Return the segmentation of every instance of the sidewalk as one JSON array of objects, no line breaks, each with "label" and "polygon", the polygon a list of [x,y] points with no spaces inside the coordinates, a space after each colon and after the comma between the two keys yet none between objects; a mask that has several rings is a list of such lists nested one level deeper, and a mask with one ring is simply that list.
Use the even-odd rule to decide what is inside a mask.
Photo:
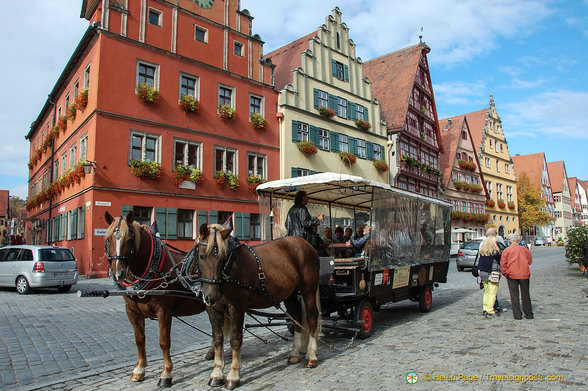
[{"label": "sidewalk", "polygon": [[[319,367],[308,370],[301,365],[287,366],[286,362],[290,344],[274,336],[267,337],[269,344],[248,337],[243,346],[242,391],[259,390],[431,390],[470,389],[515,390],[587,389],[586,370],[588,348],[584,330],[588,315],[587,302],[588,280],[563,263],[536,271],[531,278],[531,290],[535,319],[517,321],[512,318],[507,285],[502,279],[498,296],[502,305],[510,310],[500,318],[485,319],[481,314],[481,291],[465,288],[433,293],[433,311],[426,313],[418,313],[418,304],[407,301],[387,306],[374,316],[375,330],[370,339],[350,341],[350,334],[338,334],[327,330],[322,338],[326,343],[335,345],[331,350],[323,343],[319,344]],[[132,365],[97,374],[91,372],[38,390],[155,390],[162,364],[161,359],[151,359],[144,383],[134,384],[129,381]],[[174,355],[174,384],[171,390],[212,390],[206,385],[213,363],[203,360],[205,348]],[[406,377],[409,372],[417,372],[420,378],[416,384],[407,384]],[[536,376],[531,382],[514,376]],[[557,376],[551,382],[547,376]],[[230,357],[226,343],[226,356]],[[135,351],[128,351],[134,357]]]}]

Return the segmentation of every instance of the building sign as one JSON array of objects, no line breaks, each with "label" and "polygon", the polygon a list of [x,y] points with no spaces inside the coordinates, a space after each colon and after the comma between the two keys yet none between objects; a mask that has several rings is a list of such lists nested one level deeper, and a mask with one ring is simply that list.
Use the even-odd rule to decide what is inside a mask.
[{"label": "building sign", "polygon": [[105,228],[95,228],[94,231],[94,236],[106,236],[107,229]]},{"label": "building sign", "polygon": [[98,206],[107,206],[107,207],[111,206],[111,202],[107,201],[95,201],[95,205]]},{"label": "building sign", "polygon": [[60,208],[59,206],[58,213],[64,212],[66,208],[64,207],[66,206],[61,206]]},{"label": "building sign", "polygon": [[196,187],[194,182],[190,181],[182,181],[178,186],[179,188],[186,189],[190,189],[194,190]]}]

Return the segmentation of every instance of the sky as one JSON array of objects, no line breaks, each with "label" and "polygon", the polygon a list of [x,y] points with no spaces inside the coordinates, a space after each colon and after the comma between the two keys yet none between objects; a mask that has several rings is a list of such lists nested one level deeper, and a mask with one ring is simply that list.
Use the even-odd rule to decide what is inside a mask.
[{"label": "sky", "polygon": [[[322,25],[335,7],[339,7],[358,56],[366,61],[418,43],[420,34],[431,49],[428,59],[439,120],[487,108],[492,94],[500,118],[511,155],[544,152],[548,162],[564,160],[568,176],[588,180],[588,103],[588,0],[494,0],[490,2],[474,0],[281,0],[241,0],[241,9],[248,9],[253,17],[253,34],[259,34],[264,42],[264,53],[268,53],[314,31]],[[25,138],[89,23],[80,17],[82,0],[30,0],[3,2],[0,17],[0,51],[4,59],[0,64],[5,94],[0,96],[0,189],[9,189],[12,196],[27,198],[28,166],[30,146]]]}]

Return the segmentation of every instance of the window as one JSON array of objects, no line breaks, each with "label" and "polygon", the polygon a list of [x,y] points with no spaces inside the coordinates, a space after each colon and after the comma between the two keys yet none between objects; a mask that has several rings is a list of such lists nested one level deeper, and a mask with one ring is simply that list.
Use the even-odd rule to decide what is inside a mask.
[{"label": "window", "polygon": [[186,239],[190,240],[193,239],[193,235],[194,229],[193,231],[194,221],[194,211],[192,210],[178,209],[177,214],[177,231],[178,239]]},{"label": "window", "polygon": [[261,240],[261,219],[259,214],[250,214],[249,219],[250,226],[249,227],[250,236],[250,240]]},{"label": "window", "polygon": [[490,181],[485,181],[486,186],[488,194],[489,199],[493,200],[492,193],[492,182]]},{"label": "window", "polygon": [[493,141],[491,138],[489,141],[489,145],[490,149],[493,149]]},{"label": "window", "polygon": [[161,27],[161,19],[162,14],[161,11],[151,8],[149,8],[148,13],[148,23],[157,26]]},{"label": "window", "polygon": [[79,209],[75,209],[69,212],[68,211],[69,219],[69,220],[68,240],[73,240],[77,239],[78,227],[78,218],[77,214]]},{"label": "window", "polygon": [[236,160],[237,151],[235,150],[223,147],[215,147],[215,171],[228,171],[233,173],[237,173]]},{"label": "window", "polygon": [[560,202],[560,196],[558,195],[554,195],[553,198],[554,198],[554,202]]},{"label": "window", "polygon": [[500,183],[497,183],[496,186],[497,199],[500,200],[504,200],[503,187],[504,186]]},{"label": "window", "polygon": [[357,156],[361,158],[366,158],[366,141],[362,139],[358,139],[357,142]]},{"label": "window", "polygon": [[195,25],[195,40],[198,41],[205,43],[209,42],[208,41],[208,30],[202,27],[198,26]]},{"label": "window", "polygon": [[507,164],[505,164],[505,173],[508,173],[506,174],[510,173],[510,166]]},{"label": "window", "polygon": [[466,140],[468,139],[467,134],[467,133],[464,129],[461,134],[462,139]]},{"label": "window", "polygon": [[49,183],[48,173],[47,171],[43,173],[42,188],[44,190],[48,187]]},{"label": "window", "polygon": [[189,95],[196,98],[198,97],[198,93],[197,89],[198,85],[198,78],[187,75],[180,73],[180,98],[185,95]]},{"label": "window", "polygon": [[339,137],[339,151],[342,152],[349,152],[349,139],[347,135],[340,134]]},{"label": "window", "polygon": [[328,107],[328,94],[324,91],[318,90],[318,107]]},{"label": "window", "polygon": [[59,177],[58,172],[59,174],[59,161],[57,158],[55,162],[54,161],[53,176],[53,181],[56,181]]},{"label": "window", "polygon": [[60,171],[62,174],[63,176],[67,170],[67,154],[66,152],[62,154],[61,159],[61,164]]},{"label": "window", "polygon": [[266,160],[267,160],[265,155],[252,153],[248,153],[248,165],[247,169],[248,175],[255,175],[259,176],[263,178],[267,178],[266,171]]},{"label": "window", "polygon": [[244,47],[243,43],[236,41],[234,41],[234,54],[241,57],[244,57]]},{"label": "window", "polygon": [[311,175],[310,170],[301,168],[293,168],[293,177],[299,177]]},{"label": "window", "polygon": [[185,140],[175,140],[174,155],[174,168],[178,165],[182,165],[191,166],[195,168],[201,168],[201,143],[193,142]]},{"label": "window", "polygon": [[500,163],[498,159],[496,161],[496,171],[499,172],[500,172]]},{"label": "window", "polygon": [[133,160],[150,161],[159,162],[160,151],[159,150],[160,136],[134,131],[131,134],[130,159]]},{"label": "window", "polygon": [[65,104],[66,112],[69,108],[70,100],[70,95],[68,94],[66,94],[65,99]]},{"label": "window", "polygon": [[366,120],[365,119],[365,107],[361,105],[356,104],[356,119]]},{"label": "window", "polygon": [[73,144],[70,148],[69,153],[69,165],[68,169],[73,169],[74,166],[77,161],[77,144]]},{"label": "window", "polygon": [[486,157],[485,160],[485,167],[487,168],[491,168],[490,158]]},{"label": "window", "polygon": [[503,150],[503,144],[500,144],[500,151],[502,154]]},{"label": "window", "polygon": [[218,104],[219,106],[224,104],[233,107],[232,102],[233,90],[231,87],[221,86],[223,85],[219,86],[219,93]]},{"label": "window", "polygon": [[80,138],[80,160],[83,161],[87,160],[87,151],[88,135],[86,134]]},{"label": "window", "polygon": [[513,202],[513,187],[509,185],[506,186],[507,196],[507,201],[509,202]]},{"label": "window", "polygon": [[249,115],[251,116],[252,113],[258,113],[263,115],[263,98],[258,96],[250,95],[249,98]]},{"label": "window", "polygon": [[337,79],[342,80],[344,80],[344,69],[343,64],[339,62],[335,62],[334,65],[334,75]]},{"label": "window", "polygon": [[134,220],[140,224],[143,225],[150,227],[152,223],[152,212],[153,208],[149,207],[137,206],[133,206]]},{"label": "window", "polygon": [[379,145],[375,144],[371,144],[373,145],[373,155],[374,159],[379,160],[383,160],[383,147]]},{"label": "window", "polygon": [[158,85],[158,66],[154,64],[150,64],[142,61],[138,61],[137,66],[137,85],[141,83],[146,84],[157,89]]},{"label": "window", "polygon": [[309,141],[309,125],[305,123],[299,122],[298,123],[298,141]]},{"label": "window", "polygon": [[77,97],[79,94],[79,80],[76,80],[74,84],[74,97]]},{"label": "window", "polygon": [[318,147],[323,150],[327,150],[328,151],[330,146],[330,142],[329,131],[325,129],[319,129],[319,143]]},{"label": "window", "polygon": [[347,100],[339,97],[337,97],[337,114],[338,116],[343,118],[347,118]]},{"label": "window", "polygon": [[88,64],[85,69],[84,72],[84,81],[83,86],[84,84],[84,89],[88,89],[89,88],[90,78],[90,64]]},{"label": "window", "polygon": [[561,212],[559,211],[555,211],[554,213],[556,218],[560,218],[561,216]]},{"label": "window", "polygon": [[65,214],[60,215],[60,221],[59,236],[59,240],[66,240],[67,238],[67,227],[68,229],[67,220],[67,213],[63,213]]}]

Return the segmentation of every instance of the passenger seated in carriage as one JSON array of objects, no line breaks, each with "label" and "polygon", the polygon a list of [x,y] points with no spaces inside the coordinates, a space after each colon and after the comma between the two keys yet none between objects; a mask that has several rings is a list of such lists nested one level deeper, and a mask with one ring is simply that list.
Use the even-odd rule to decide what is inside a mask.
[{"label": "passenger seated in carriage", "polygon": [[348,243],[353,246],[353,257],[359,257],[364,256],[363,252],[364,252],[365,247],[370,238],[370,233],[371,229],[369,224],[365,224],[359,227],[357,231],[357,235],[351,238]]},{"label": "passenger seated in carriage", "polygon": [[[344,231],[342,227],[339,226],[335,228],[335,234],[333,237],[333,244],[344,244],[348,242],[344,235]],[[335,246],[332,256],[337,257],[348,257],[352,256],[353,251],[349,248],[341,248],[341,246]]]}]

